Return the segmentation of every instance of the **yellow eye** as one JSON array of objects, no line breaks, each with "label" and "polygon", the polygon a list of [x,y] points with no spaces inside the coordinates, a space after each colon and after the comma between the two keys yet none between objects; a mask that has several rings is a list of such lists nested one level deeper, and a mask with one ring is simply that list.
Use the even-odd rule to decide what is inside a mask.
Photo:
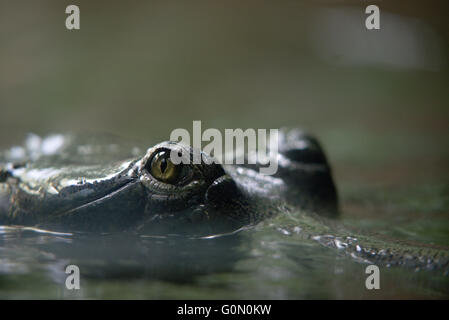
[{"label": "yellow eye", "polygon": [[150,174],[155,178],[160,181],[167,183],[174,183],[179,176],[180,166],[173,164],[170,160],[170,152],[166,151],[161,151],[154,155],[150,164]]}]

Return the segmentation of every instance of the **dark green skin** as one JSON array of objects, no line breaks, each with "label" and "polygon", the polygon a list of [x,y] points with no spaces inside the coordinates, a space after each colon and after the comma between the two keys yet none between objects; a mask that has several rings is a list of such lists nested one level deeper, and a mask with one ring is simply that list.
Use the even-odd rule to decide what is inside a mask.
[{"label": "dark green skin", "polygon": [[[111,144],[101,140],[94,143],[84,144],[77,138],[65,136],[35,144],[28,142],[20,157],[13,158],[14,153],[12,149],[3,156],[0,175],[0,225],[22,225],[67,232],[94,232],[98,233],[130,231],[154,235],[178,234],[204,236],[235,232],[241,228],[251,226],[274,215],[295,212],[309,212],[303,218],[311,228],[303,231],[306,238],[313,239],[326,246],[342,249],[340,244],[344,242],[343,251],[359,260],[394,265],[431,268],[448,268],[448,251],[444,250],[395,244],[359,235],[357,241],[330,231],[326,218],[338,216],[338,199],[330,168],[322,149],[314,138],[296,129],[282,129],[280,133],[278,170],[275,175],[265,176],[259,173],[260,165],[222,165],[205,161],[200,164],[183,164],[180,180],[173,184],[162,183],[150,175],[146,167],[153,154],[163,150],[178,150],[182,148],[192,157],[192,150],[175,142],[163,142],[143,152],[120,142]],[[203,159],[210,160],[209,155],[203,154]]]},{"label": "dark green skin", "polygon": [[278,172],[272,176],[261,176],[258,164],[249,166],[224,166],[215,163],[205,164],[210,157],[203,153],[203,164],[183,164],[183,180],[171,185],[156,180],[145,167],[152,155],[162,150],[183,149],[192,156],[193,150],[174,142],[163,142],[147,150],[144,155],[119,161],[114,160],[99,162],[98,157],[104,158],[106,146],[96,145],[101,149],[90,151],[79,147],[75,148],[73,138],[61,136],[62,147],[48,155],[37,153],[37,159],[21,163],[17,161],[3,164],[2,209],[0,222],[4,224],[29,225],[72,231],[114,232],[132,228],[155,233],[179,232],[184,233],[211,233],[231,231],[247,225],[256,223],[262,218],[276,213],[280,207],[288,205],[316,211],[329,216],[337,215],[337,198],[329,167],[322,151],[316,140],[296,130],[290,130],[288,139],[285,130],[281,132],[279,149],[281,156]]}]

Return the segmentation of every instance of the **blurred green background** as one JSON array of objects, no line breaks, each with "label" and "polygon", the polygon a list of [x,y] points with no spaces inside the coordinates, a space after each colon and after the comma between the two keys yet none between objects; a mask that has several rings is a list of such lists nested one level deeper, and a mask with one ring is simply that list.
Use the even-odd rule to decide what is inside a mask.
[{"label": "blurred green background", "polygon": [[[364,217],[395,219],[396,212],[405,210],[407,219],[425,221],[431,214],[443,219],[448,218],[449,128],[448,87],[449,83],[447,1],[197,1],[16,1],[0,0],[0,147],[6,147],[21,142],[28,131],[43,134],[53,132],[108,132],[147,141],[149,145],[160,140],[167,140],[172,130],[179,127],[191,129],[193,120],[202,120],[204,128],[277,128],[281,126],[301,126],[318,136],[328,153],[342,197],[343,212],[348,219]],[[65,7],[70,4],[78,5],[81,12],[81,29],[69,31],[65,27]],[[365,8],[369,4],[379,5],[381,12],[380,30],[367,30]],[[432,230],[446,240],[445,230]]]}]

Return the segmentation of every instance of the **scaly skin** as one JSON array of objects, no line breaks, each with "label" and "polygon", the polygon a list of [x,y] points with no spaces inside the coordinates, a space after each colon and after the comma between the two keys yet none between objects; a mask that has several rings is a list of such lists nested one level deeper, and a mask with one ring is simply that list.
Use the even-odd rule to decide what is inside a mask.
[{"label": "scaly skin", "polygon": [[183,165],[179,180],[171,183],[164,183],[154,178],[148,171],[148,164],[154,155],[162,150],[182,150],[192,159],[194,150],[173,142],[163,142],[149,149],[144,153],[130,144],[105,138],[93,142],[70,136],[51,136],[43,140],[34,136],[29,138],[24,148],[12,148],[2,155],[0,167],[0,224],[37,226],[58,231],[70,231],[113,232],[128,230],[149,234],[170,234],[207,235],[224,233],[255,224],[274,215],[300,211],[309,213],[298,217],[304,238],[312,239],[328,247],[334,247],[360,261],[389,265],[400,265],[422,269],[448,268],[448,250],[422,246],[401,244],[362,235],[357,235],[334,227],[328,218],[335,218],[338,213],[337,193],[332,178],[330,167],[320,146],[316,140],[296,129],[282,129],[279,138],[279,168],[275,175],[265,176],[259,173],[260,165],[231,165],[209,164],[210,156],[203,154],[203,163]]}]

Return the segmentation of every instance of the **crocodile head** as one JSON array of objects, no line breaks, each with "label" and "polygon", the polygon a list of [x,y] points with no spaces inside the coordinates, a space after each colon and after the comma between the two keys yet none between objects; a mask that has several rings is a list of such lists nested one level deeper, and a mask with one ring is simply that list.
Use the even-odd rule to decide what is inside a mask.
[{"label": "crocodile head", "polygon": [[[272,175],[260,174],[261,164],[241,165],[222,165],[217,163],[208,155],[202,152],[199,163],[193,162],[196,150],[175,142],[163,142],[152,147],[141,157],[108,165],[80,166],[64,164],[57,167],[52,161],[44,157],[25,167],[8,171],[3,186],[9,190],[10,206],[6,214],[9,223],[30,225],[67,230],[107,232],[130,229],[152,234],[212,234],[231,232],[282,211],[289,207],[309,210],[332,217],[337,214],[337,197],[329,166],[321,148],[315,139],[295,129],[281,131],[278,147],[278,171]],[[178,154],[186,160],[176,165],[171,159],[171,154]],[[58,156],[65,153],[59,151]]]}]

